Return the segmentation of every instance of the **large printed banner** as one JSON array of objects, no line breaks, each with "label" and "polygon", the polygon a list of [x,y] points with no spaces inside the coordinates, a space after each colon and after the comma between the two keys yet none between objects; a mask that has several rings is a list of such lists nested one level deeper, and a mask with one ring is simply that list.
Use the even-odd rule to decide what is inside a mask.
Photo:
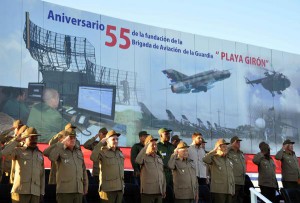
[{"label": "large printed banner", "polygon": [[40,142],[47,142],[56,134],[63,129],[67,122],[71,122],[77,126],[78,139],[82,144],[96,134],[100,128],[105,127],[121,133],[120,146],[131,146],[138,141],[138,131],[145,130],[158,138],[158,129],[165,127],[173,130],[172,135],[176,134],[190,145],[192,132],[201,132],[207,142],[206,146],[208,150],[213,148],[217,138],[224,138],[228,141],[237,134],[242,140],[242,150],[247,153],[258,153],[258,142],[265,141],[270,144],[272,155],[280,149],[284,140],[288,138],[296,142],[295,148],[299,150],[300,81],[297,74],[300,68],[300,56],[293,54],[246,44],[207,37],[135,23],[39,1],[3,0],[1,8],[0,53],[1,119],[1,131],[9,128],[13,119],[20,119],[29,126],[35,127],[41,133]]}]

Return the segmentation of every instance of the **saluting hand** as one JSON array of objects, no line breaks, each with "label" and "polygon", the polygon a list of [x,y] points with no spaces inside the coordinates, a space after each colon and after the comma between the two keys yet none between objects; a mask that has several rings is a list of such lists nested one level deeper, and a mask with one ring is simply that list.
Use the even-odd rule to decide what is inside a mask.
[{"label": "saluting hand", "polygon": [[178,155],[178,151],[177,147],[174,151],[174,154],[177,155]]},{"label": "saluting hand", "polygon": [[22,138],[21,135],[22,134],[18,134],[15,136],[15,140],[18,142],[24,141],[26,138]]},{"label": "saluting hand", "polygon": [[104,144],[107,140],[108,138],[105,137],[101,139],[101,143],[103,143]]},{"label": "saluting hand", "polygon": [[64,139],[60,142],[66,146],[69,146],[70,141],[70,137],[68,134],[68,136],[64,138]]},{"label": "saluting hand", "polygon": [[146,148],[146,154],[149,155],[153,153],[154,151],[155,153],[155,147],[151,141],[150,143],[149,143],[145,146]]}]

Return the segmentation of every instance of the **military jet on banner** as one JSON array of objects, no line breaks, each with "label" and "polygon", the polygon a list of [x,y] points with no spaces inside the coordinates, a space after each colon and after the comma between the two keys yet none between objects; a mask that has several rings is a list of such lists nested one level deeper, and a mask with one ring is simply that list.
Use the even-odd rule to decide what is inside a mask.
[{"label": "military jet on banner", "polygon": [[[157,128],[163,128],[163,127],[172,129],[180,127],[180,123],[175,117],[169,110],[165,111],[168,113],[169,119],[160,119],[154,116],[152,113],[143,102],[138,102],[138,103],[141,108],[142,116],[142,120],[141,120],[143,125],[146,126]],[[171,115],[171,119],[170,117]]]},{"label": "military jet on banner", "polygon": [[254,86],[253,84],[259,84],[259,83],[267,90],[271,93],[274,98],[275,94],[276,91],[279,95],[283,93],[281,92],[283,91],[291,85],[291,81],[284,75],[281,73],[273,71],[270,71],[271,73],[270,75],[269,71],[264,72],[265,77],[258,79],[250,81],[249,79],[245,77],[246,81],[246,84],[250,84],[253,86]]},{"label": "military jet on banner", "polygon": [[173,93],[182,94],[191,93],[189,92],[196,93],[201,92],[201,91],[205,92],[209,89],[213,87],[213,83],[223,80],[230,77],[231,73],[227,70],[220,71],[218,70],[210,70],[199,73],[194,75],[188,76],[175,70],[171,69],[161,71],[170,79],[171,79],[171,89]]}]

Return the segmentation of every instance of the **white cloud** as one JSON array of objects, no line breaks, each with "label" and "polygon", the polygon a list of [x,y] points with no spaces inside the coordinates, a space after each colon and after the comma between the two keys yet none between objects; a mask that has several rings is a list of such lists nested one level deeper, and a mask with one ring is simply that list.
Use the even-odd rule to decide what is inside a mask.
[{"label": "white cloud", "polygon": [[299,113],[300,111],[300,99],[299,94],[297,90],[293,88],[289,88],[284,91],[283,92],[281,97],[280,98],[280,102],[281,108],[285,110]]}]

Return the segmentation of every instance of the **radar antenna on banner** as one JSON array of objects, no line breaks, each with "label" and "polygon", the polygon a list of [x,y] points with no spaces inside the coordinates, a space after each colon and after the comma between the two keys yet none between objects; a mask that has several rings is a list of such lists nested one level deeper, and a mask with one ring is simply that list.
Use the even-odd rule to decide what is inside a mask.
[{"label": "radar antenna on banner", "polygon": [[[137,82],[136,73],[117,69],[109,68],[102,66],[96,65],[95,48],[86,38],[62,34],[47,30],[33,23],[29,18],[29,13],[26,11],[26,19],[23,37],[27,48],[33,59],[38,62],[38,71],[41,72],[43,80],[47,87],[53,88],[58,90],[65,104],[73,105],[76,100],[77,94],[77,87],[82,84],[87,85],[111,85],[116,86],[118,98],[117,103],[122,104],[132,104],[136,105],[141,98],[142,90],[137,88]],[[120,85],[119,81],[128,81],[125,85]],[[129,94],[134,94],[136,97],[128,97]]]}]

